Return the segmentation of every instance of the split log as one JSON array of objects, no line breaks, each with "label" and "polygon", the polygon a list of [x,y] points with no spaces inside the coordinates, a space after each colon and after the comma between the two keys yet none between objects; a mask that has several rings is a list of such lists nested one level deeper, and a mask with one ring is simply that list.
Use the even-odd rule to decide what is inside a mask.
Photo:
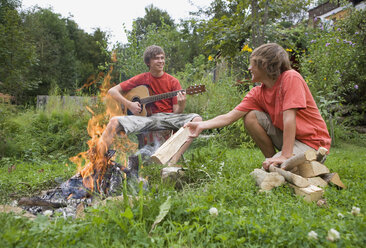
[{"label": "split log", "polygon": [[325,162],[328,151],[329,150],[323,147],[319,147],[318,151],[316,153],[316,161],[317,161],[323,164]]},{"label": "split log", "polygon": [[326,173],[328,174],[321,175],[321,178],[328,183],[331,183],[343,189],[346,189],[346,187],[342,182],[339,177],[338,173]]},{"label": "split log", "polygon": [[295,173],[293,174],[299,175],[299,171],[298,167],[295,167],[289,171],[293,173]]},{"label": "split log", "polygon": [[190,134],[189,128],[184,128],[182,127],[163,144],[159,147],[151,157],[153,161],[162,164],[166,164],[178,151],[184,144],[188,139]]},{"label": "split log", "polygon": [[303,177],[307,178],[314,177],[324,174],[328,173],[330,172],[328,168],[324,165],[320,163],[317,161],[309,161],[311,162],[306,162],[298,166],[299,172],[298,174]]},{"label": "split log", "polygon": [[295,194],[298,195],[303,196],[305,201],[309,202],[316,201],[320,200],[322,198],[324,191],[324,190],[318,187],[313,185],[309,185],[308,187],[298,187],[295,185],[290,184],[291,187],[294,188]]},{"label": "split log", "polygon": [[327,182],[320,177],[310,177],[312,178],[307,178],[308,182],[312,185],[319,187],[325,187],[329,184]]},{"label": "split log", "polygon": [[310,149],[306,151],[307,152],[297,154],[297,155],[291,157],[281,164],[281,168],[287,170],[291,170],[297,166],[307,161],[312,161],[316,160],[316,151],[312,149]]},{"label": "split log", "polygon": [[267,172],[261,169],[253,169],[255,170],[249,174],[255,179],[257,186],[264,190],[270,190],[275,187],[277,187],[285,183],[285,179],[283,176],[276,172]]},{"label": "split log", "polygon": [[302,188],[310,185],[307,179],[304,178],[300,176],[280,168],[278,168],[272,165],[270,165],[269,170],[271,172],[277,172],[284,177],[286,181],[295,185]]},{"label": "split log", "polygon": [[18,205],[29,206],[34,206],[47,207],[56,208],[65,207],[68,205],[64,202],[53,202],[46,200],[42,199],[39,197],[34,197],[26,198],[28,197],[24,197],[19,200]]}]

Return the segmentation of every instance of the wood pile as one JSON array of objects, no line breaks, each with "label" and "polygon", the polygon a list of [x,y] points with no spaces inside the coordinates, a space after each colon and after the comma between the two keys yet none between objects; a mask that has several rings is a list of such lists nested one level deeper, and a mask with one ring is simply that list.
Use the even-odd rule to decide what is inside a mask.
[{"label": "wood pile", "polygon": [[270,190],[281,185],[286,181],[294,190],[295,194],[303,196],[306,201],[317,201],[321,199],[324,193],[324,189],[329,183],[343,189],[347,187],[340,180],[338,173],[331,173],[329,169],[324,164],[328,151],[325,147],[321,147],[316,151],[311,149],[303,153],[298,154],[290,158],[283,163],[280,168],[271,165],[269,168],[269,172],[264,171],[264,169],[255,169],[251,174],[255,180],[257,185],[263,190]]}]

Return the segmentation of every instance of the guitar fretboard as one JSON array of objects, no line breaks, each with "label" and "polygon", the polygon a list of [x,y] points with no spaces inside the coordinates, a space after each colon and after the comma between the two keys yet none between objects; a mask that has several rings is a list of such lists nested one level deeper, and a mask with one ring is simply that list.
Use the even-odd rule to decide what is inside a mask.
[{"label": "guitar fretboard", "polygon": [[176,96],[179,93],[177,92],[182,92],[185,90],[179,90],[171,92],[170,92],[157,95],[150,96],[139,100],[141,104],[146,104],[153,103],[153,102],[169,98]]}]

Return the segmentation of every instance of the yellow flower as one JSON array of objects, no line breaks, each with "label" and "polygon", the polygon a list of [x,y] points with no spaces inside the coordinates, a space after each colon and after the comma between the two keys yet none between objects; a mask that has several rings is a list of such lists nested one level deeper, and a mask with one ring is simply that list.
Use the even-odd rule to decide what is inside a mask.
[{"label": "yellow flower", "polygon": [[246,52],[252,52],[253,51],[252,48],[249,47],[247,43],[242,49],[242,52],[248,51]]},{"label": "yellow flower", "polygon": [[210,55],[208,58],[209,61],[212,61],[213,59],[214,58]]},{"label": "yellow flower", "polygon": [[324,79],[325,80],[327,80],[326,76]]},{"label": "yellow flower", "polygon": [[310,60],[307,62],[311,63],[314,61]]},{"label": "yellow flower", "polygon": [[286,49],[287,52],[292,52],[292,49]]}]

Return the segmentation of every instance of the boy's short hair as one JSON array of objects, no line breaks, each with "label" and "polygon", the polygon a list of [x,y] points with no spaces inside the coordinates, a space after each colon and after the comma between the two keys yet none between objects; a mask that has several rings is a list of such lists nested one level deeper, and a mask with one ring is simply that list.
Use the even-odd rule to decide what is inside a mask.
[{"label": "boy's short hair", "polygon": [[289,57],[288,53],[279,45],[275,43],[267,43],[269,44],[264,44],[255,49],[250,56],[250,61],[259,68],[264,70],[268,73],[266,74],[273,79],[277,79],[279,75],[285,71],[290,70],[291,68]]},{"label": "boy's short hair", "polygon": [[150,46],[145,49],[145,50],[143,55],[145,64],[149,67],[149,63],[151,58],[153,58],[158,55],[161,54],[165,54],[164,50],[159,46],[153,45]]}]

